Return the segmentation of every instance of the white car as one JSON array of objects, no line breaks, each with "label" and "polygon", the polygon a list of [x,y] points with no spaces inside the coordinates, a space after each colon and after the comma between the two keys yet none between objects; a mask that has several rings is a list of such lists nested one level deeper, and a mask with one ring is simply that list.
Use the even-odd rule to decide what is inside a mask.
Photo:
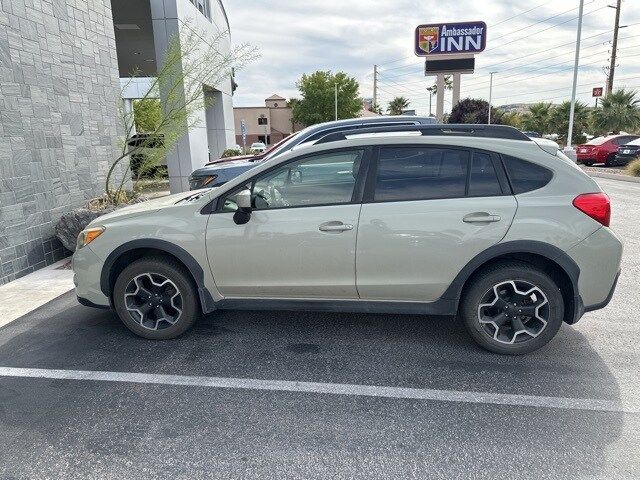
[{"label": "white car", "polygon": [[494,126],[418,125],[332,133],[260,164],[217,188],[179,194],[130,206],[95,219],[80,235],[73,261],[77,296],[82,304],[114,308],[126,326],[140,336],[155,339],[173,338],[188,329],[201,312],[207,314],[220,309],[293,309],[460,316],[472,338],[484,348],[503,354],[522,354],[541,347],[553,338],[563,323],[575,324],[584,312],[604,307],[613,294],[620,268],[622,244],[609,228],[610,203],[595,181],[554,147],[539,145],[512,127]]},{"label": "white car", "polygon": [[260,142],[254,142],[250,147],[250,152],[253,153],[261,153],[265,151],[267,147],[264,143]]}]

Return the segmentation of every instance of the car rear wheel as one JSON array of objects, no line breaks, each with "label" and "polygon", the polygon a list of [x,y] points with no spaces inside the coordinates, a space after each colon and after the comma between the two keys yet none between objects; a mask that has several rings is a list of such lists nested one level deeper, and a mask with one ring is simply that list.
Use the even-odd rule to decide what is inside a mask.
[{"label": "car rear wheel", "polygon": [[611,153],[607,158],[604,165],[606,166],[604,167],[611,167],[616,165],[616,155],[615,153]]},{"label": "car rear wheel", "polygon": [[528,353],[538,349],[547,344],[555,335],[563,322],[564,306],[563,299],[559,288],[547,274],[531,265],[523,262],[499,263],[485,270],[475,277],[467,289],[462,300],[461,317],[472,338],[482,347],[495,353],[517,355]]},{"label": "car rear wheel", "polygon": [[198,304],[193,283],[190,276],[180,264],[171,258],[161,257],[146,257],[136,261],[124,269],[118,277],[113,290],[113,303],[118,316],[131,331],[145,338],[160,340],[175,338],[192,326],[198,314]]}]

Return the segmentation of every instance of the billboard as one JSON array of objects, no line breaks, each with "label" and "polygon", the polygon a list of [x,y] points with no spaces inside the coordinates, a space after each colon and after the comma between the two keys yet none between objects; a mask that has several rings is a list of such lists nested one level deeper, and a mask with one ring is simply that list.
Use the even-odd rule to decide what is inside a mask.
[{"label": "billboard", "polygon": [[415,31],[415,54],[419,56],[464,54],[473,54],[482,52],[485,48],[487,35],[487,27],[485,22],[479,21],[473,22],[445,23],[419,25]]}]

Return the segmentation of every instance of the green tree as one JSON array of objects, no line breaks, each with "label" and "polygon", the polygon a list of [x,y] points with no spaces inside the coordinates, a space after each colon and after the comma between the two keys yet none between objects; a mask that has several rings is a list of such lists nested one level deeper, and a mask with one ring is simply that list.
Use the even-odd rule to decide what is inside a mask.
[{"label": "green tree", "polygon": [[518,129],[523,130],[523,126],[524,116],[522,113],[517,112],[507,112],[501,115],[500,119],[500,123],[504,125],[508,125]]},{"label": "green tree", "polygon": [[[569,124],[569,117],[571,102],[566,101],[552,108],[550,116],[550,127],[551,133],[558,133],[560,140],[566,142]],[[589,108],[584,102],[576,101],[575,105],[574,122],[572,140],[572,144],[577,145],[585,142],[586,140],[584,133],[589,130],[590,119]]]},{"label": "green tree", "polygon": [[523,130],[537,132],[541,134],[547,134],[552,133],[551,122],[551,115],[554,108],[552,104],[547,102],[539,102],[529,106],[529,112],[523,116],[522,126]]},{"label": "green tree", "polygon": [[617,133],[621,131],[634,131],[640,128],[640,100],[637,96],[637,92],[632,90],[627,90],[623,88],[611,93],[602,99],[600,107],[592,111],[593,126],[598,133],[605,134],[610,132]]},{"label": "green tree", "polygon": [[162,118],[162,106],[159,99],[151,98],[134,100],[133,105],[135,126],[137,132],[142,133],[152,132],[158,128]]},{"label": "green tree", "polygon": [[370,109],[368,110],[379,115],[383,115],[383,111],[379,104],[377,103],[373,103]]},{"label": "green tree", "polygon": [[293,99],[289,102],[292,107],[292,115],[294,122],[307,126],[329,121],[335,120],[335,87],[337,84],[338,96],[338,119],[345,119],[357,117],[362,108],[362,99],[358,96],[359,85],[356,79],[343,72],[333,73],[329,71],[317,71],[309,75],[304,74],[296,84],[301,96],[299,99]]},{"label": "green tree", "polygon": [[403,110],[407,108],[410,104],[409,100],[401,95],[400,97],[396,97],[389,103],[387,111],[391,115],[402,115]]},{"label": "green tree", "polygon": [[[451,114],[449,116],[447,122],[451,124],[486,124],[488,121],[488,117],[489,105],[487,101],[480,99],[475,99],[467,98],[462,100],[452,108]],[[500,114],[496,109],[492,109],[492,123],[499,123],[499,118]]]}]

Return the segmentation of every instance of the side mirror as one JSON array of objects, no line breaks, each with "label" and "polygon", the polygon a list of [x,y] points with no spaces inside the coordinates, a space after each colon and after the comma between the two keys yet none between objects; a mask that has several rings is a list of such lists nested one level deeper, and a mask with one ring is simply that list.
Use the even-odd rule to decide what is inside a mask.
[{"label": "side mirror", "polygon": [[234,214],[233,218],[234,222],[238,225],[242,225],[248,223],[251,217],[251,193],[249,189],[244,189],[236,194],[236,204],[238,208]]},{"label": "side mirror", "polygon": [[236,203],[239,209],[252,209],[251,198],[251,191],[248,189],[244,189],[236,194]]}]

